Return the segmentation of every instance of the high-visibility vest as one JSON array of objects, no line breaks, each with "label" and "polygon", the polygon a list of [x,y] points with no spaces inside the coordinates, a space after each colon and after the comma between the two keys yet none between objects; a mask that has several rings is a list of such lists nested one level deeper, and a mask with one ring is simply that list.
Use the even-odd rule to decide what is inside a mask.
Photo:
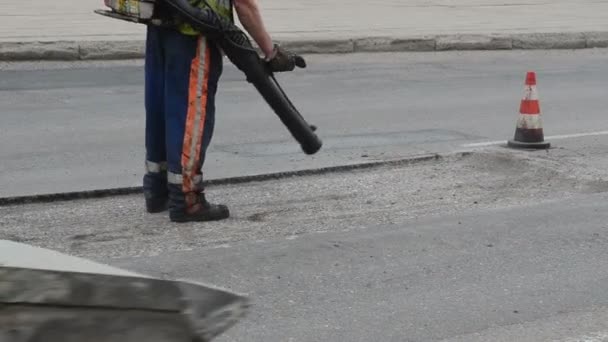
[{"label": "high-visibility vest", "polygon": [[[232,0],[206,0],[210,7],[222,18],[234,23]],[[198,35],[201,33],[193,28],[190,24],[186,23],[180,23],[178,26],[179,31],[184,34],[189,35]],[[190,3],[194,5],[198,4],[199,8],[203,9],[207,8],[205,1],[197,0],[189,0]]]}]

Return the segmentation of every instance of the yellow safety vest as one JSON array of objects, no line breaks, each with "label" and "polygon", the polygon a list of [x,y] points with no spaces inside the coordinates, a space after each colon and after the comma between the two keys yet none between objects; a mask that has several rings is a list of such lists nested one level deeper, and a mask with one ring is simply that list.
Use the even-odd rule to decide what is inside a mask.
[{"label": "yellow safety vest", "polygon": [[[220,17],[228,20],[233,23],[234,23],[233,15],[232,0],[205,0],[209,5]],[[186,23],[180,23],[178,26],[179,31],[184,34],[189,35],[198,35],[201,33],[194,29],[190,24]],[[207,7],[203,1],[200,1],[199,7],[202,9],[207,8]],[[189,0],[190,4],[194,4],[197,0]]]}]

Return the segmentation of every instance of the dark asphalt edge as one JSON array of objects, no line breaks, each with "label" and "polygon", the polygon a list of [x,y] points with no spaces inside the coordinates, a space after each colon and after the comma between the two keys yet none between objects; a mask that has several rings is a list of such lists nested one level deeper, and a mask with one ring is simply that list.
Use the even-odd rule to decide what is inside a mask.
[{"label": "dark asphalt edge", "polygon": [[[510,34],[465,34],[409,36],[404,37],[384,36],[356,37],[348,39],[303,39],[277,40],[276,42],[295,52],[303,54],[326,54],[368,52],[413,52],[463,50],[507,50],[608,48],[608,31],[588,32],[536,33]],[[0,42],[0,61],[58,60],[62,61],[79,60],[107,60],[140,59],[144,57],[145,45],[144,40],[124,40],[122,41],[62,41],[40,42]]]},{"label": "dark asphalt edge", "polygon": [[[283,179],[293,177],[297,177],[310,176],[366,169],[370,169],[389,166],[400,166],[444,159],[447,157],[466,157],[474,152],[459,152],[447,155],[435,154],[430,154],[393,160],[361,163],[320,168],[292,171],[226,178],[214,179],[203,182],[206,187],[210,187],[222,185],[232,185]],[[78,200],[89,199],[138,194],[142,193],[142,187],[125,187],[121,188],[104,189],[59,193],[10,197],[0,198],[0,207],[5,206]]]}]

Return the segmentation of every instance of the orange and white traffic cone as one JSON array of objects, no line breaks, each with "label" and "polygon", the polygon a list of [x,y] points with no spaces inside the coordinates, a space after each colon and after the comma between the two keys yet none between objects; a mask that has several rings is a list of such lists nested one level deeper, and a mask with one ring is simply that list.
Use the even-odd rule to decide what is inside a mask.
[{"label": "orange and white traffic cone", "polygon": [[540,111],[540,107],[536,85],[536,76],[535,72],[528,72],[526,77],[525,88],[525,94],[520,105],[520,114],[517,123],[515,134],[513,139],[508,141],[508,146],[515,148],[546,149],[550,147],[550,143],[544,141],[544,135]]}]

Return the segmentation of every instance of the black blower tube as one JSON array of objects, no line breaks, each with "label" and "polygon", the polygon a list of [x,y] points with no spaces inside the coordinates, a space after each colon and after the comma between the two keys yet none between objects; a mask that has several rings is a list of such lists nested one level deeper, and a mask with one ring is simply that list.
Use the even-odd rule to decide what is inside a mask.
[{"label": "black blower tube", "polygon": [[274,77],[273,73],[259,56],[246,35],[235,25],[219,17],[216,13],[209,9],[201,9],[193,6],[186,0],[164,0],[165,3],[175,10],[180,17],[209,38],[217,42],[231,62],[246,75],[247,81],[255,87],[287,128],[306,154],[314,154],[319,151],[322,146],[322,142],[314,132],[316,128],[308,124],[290,100]]}]

